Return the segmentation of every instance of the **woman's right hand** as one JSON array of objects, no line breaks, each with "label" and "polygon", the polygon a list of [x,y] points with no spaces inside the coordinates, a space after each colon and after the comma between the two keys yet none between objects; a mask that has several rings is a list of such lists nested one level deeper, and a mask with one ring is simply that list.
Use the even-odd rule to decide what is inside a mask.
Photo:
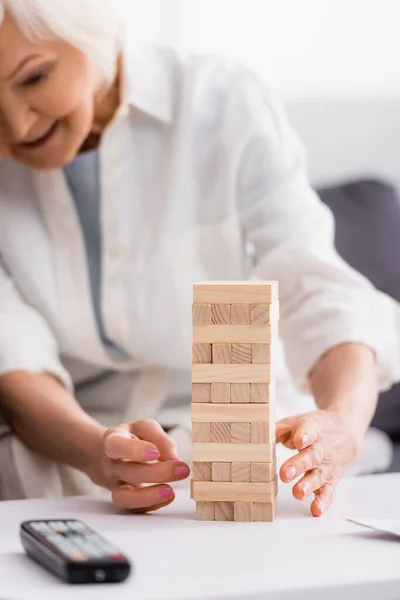
[{"label": "woman's right hand", "polygon": [[141,513],[156,510],[167,505],[174,500],[174,490],[166,483],[184,479],[189,476],[190,472],[188,465],[179,459],[175,443],[170,436],[166,434],[158,422],[151,419],[147,419],[127,424],[120,425],[113,429],[107,430],[103,436],[100,461],[100,477],[92,477],[95,481],[111,490],[114,504],[119,508],[128,509]]}]

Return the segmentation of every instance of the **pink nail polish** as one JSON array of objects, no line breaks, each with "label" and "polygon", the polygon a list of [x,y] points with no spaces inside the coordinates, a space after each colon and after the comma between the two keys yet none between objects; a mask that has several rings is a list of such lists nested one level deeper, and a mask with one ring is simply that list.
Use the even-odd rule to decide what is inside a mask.
[{"label": "pink nail polish", "polygon": [[180,466],[175,469],[175,472],[176,476],[181,477],[186,477],[189,473],[189,469],[185,466]]},{"label": "pink nail polish", "polygon": [[164,499],[169,498],[173,495],[174,491],[170,488],[166,487],[164,488],[160,488],[158,492],[159,496]]},{"label": "pink nail polish", "polygon": [[303,448],[309,443],[309,435],[304,433],[301,439],[301,443]]},{"label": "pink nail polish", "polygon": [[286,477],[289,481],[290,480],[294,478],[296,474],[296,470],[295,467],[288,467],[286,470]]},{"label": "pink nail polish", "polygon": [[148,448],[144,450],[143,454],[145,459],[148,460],[154,460],[158,459],[160,455],[158,450],[150,448]]}]

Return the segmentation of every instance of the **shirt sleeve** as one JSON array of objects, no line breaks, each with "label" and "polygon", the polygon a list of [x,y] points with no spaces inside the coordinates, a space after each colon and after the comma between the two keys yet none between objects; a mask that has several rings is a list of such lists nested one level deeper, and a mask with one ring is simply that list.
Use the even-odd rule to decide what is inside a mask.
[{"label": "shirt sleeve", "polygon": [[308,393],[307,375],[318,360],[326,351],[340,344],[351,342],[363,344],[374,350],[377,359],[380,390],[387,389],[400,378],[400,354],[397,340],[400,320],[398,304],[388,296],[376,290],[370,282],[341,259],[334,247],[334,221],[332,213],[322,202],[309,184],[304,148],[289,123],[283,109],[261,82],[248,73],[242,80],[241,121],[246,123],[245,141],[242,145],[238,183],[240,217],[246,246],[252,251],[253,277],[279,281],[280,315],[280,330],[288,366],[299,390]]},{"label": "shirt sleeve", "polygon": [[15,285],[2,263],[0,258],[0,377],[9,372],[20,370],[38,373],[47,372],[57,377],[69,390],[73,390],[72,379],[61,363],[56,339],[50,327],[44,318],[35,310],[24,302]]}]

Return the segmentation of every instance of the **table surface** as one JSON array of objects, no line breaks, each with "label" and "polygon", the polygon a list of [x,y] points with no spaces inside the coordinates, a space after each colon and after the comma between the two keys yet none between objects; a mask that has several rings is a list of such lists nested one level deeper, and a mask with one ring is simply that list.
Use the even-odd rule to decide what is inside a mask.
[{"label": "table surface", "polygon": [[[112,595],[114,599],[151,600],[294,599],[337,600],[339,592],[341,600],[360,598],[364,600],[398,600],[400,596],[400,541],[393,537],[368,530],[346,521],[346,517],[400,518],[400,473],[345,479],[339,486],[334,507],[323,518],[315,519],[309,516],[308,504],[297,502],[291,497],[291,487],[280,484],[277,520],[273,523],[195,522],[194,517],[194,503],[189,499],[187,490],[177,490],[176,502],[157,513],[145,516],[121,514],[114,509],[107,497],[97,499],[77,498],[7,502],[0,503],[0,600],[35,600],[80,598],[102,600]],[[119,546],[132,560],[136,570],[124,584],[68,587],[25,557],[19,540],[19,525],[22,520],[41,518],[69,518],[80,518]]]}]

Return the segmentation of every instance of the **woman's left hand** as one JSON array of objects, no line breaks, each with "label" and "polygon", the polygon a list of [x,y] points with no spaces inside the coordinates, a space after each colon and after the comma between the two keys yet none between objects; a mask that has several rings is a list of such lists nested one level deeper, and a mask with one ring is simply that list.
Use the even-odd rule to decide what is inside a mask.
[{"label": "woman's left hand", "polygon": [[299,500],[305,500],[314,492],[315,498],[311,504],[311,512],[313,516],[317,517],[327,510],[332,503],[335,487],[354,461],[358,458],[361,446],[361,441],[356,428],[350,427],[350,419],[337,412],[330,410],[317,410],[302,415],[286,418],[278,422],[276,428],[276,441],[291,449],[298,450],[298,453],[289,459],[281,466],[280,475],[283,482],[288,483],[299,477],[301,479],[293,486],[293,496]]}]

